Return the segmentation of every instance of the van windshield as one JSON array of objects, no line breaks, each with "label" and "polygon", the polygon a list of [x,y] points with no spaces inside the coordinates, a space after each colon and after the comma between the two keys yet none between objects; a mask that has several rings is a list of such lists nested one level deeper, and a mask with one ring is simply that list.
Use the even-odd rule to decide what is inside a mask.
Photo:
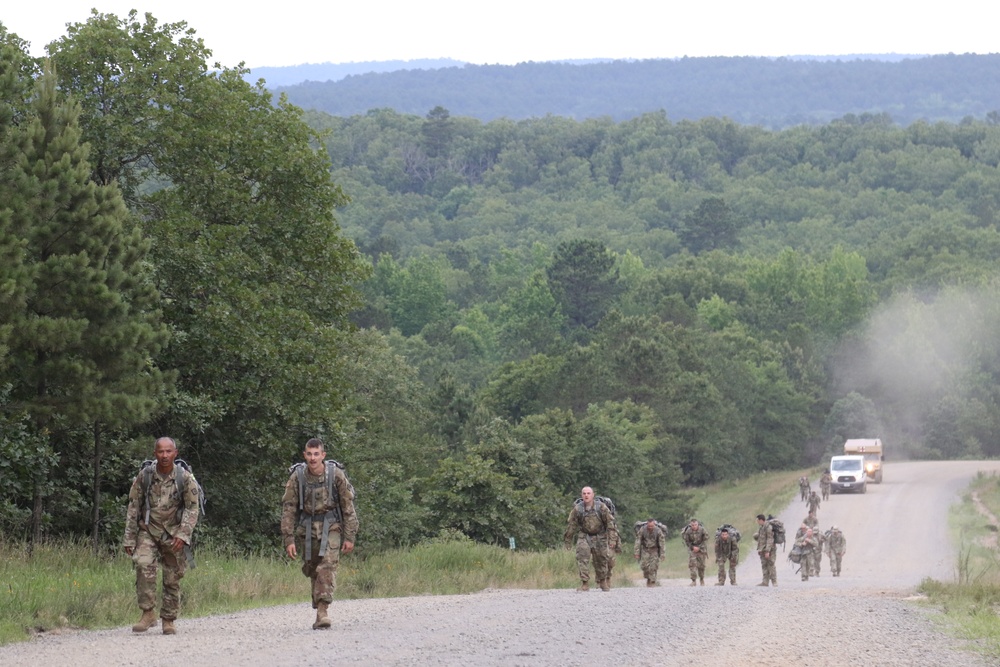
[{"label": "van windshield", "polygon": [[863,465],[861,459],[854,459],[852,460],[837,460],[833,461],[831,466],[833,471],[849,471],[862,469]]}]

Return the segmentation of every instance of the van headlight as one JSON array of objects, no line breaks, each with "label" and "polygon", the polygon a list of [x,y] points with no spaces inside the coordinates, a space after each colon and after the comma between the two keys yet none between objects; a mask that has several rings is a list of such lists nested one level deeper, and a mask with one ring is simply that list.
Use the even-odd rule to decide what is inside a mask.
[{"label": "van headlight", "polygon": [[873,472],[875,467],[874,464],[870,463],[866,465],[866,469],[869,473]]}]

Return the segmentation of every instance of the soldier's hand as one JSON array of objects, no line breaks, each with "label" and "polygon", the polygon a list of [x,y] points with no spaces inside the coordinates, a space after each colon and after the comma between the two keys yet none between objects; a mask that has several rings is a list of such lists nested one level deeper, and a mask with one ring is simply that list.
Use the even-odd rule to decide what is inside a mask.
[{"label": "soldier's hand", "polygon": [[186,544],[182,539],[178,537],[174,537],[172,543],[171,547],[174,552],[178,553],[182,551]]},{"label": "soldier's hand", "polygon": [[347,554],[351,553],[354,548],[354,543],[350,541],[345,541],[342,545],[341,549],[342,553]]},{"label": "soldier's hand", "polygon": [[297,550],[295,544],[291,542],[286,548],[286,553],[289,557],[294,560],[297,556]]},{"label": "soldier's hand", "polygon": [[634,555],[634,558],[637,560],[641,559],[640,558],[640,556],[638,555]]},{"label": "soldier's hand", "polygon": [[124,550],[127,555],[132,556],[134,549],[135,548],[130,546],[126,546],[125,545]]},{"label": "soldier's hand", "polygon": [[692,548],[693,552],[697,553],[700,551],[699,547],[695,546]]}]

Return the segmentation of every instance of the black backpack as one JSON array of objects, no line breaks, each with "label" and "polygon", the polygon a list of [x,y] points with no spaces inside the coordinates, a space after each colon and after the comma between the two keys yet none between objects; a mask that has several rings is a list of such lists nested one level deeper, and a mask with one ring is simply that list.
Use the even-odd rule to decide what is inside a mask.
[{"label": "black backpack", "polygon": [[773,540],[775,545],[782,545],[783,549],[786,542],[786,534],[784,524],[780,520],[773,518],[769,518],[767,521],[772,527]]}]

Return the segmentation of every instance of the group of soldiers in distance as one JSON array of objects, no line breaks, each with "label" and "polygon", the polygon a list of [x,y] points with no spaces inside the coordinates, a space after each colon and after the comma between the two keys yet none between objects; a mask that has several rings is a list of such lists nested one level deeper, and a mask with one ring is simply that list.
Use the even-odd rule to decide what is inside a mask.
[{"label": "group of soldiers in distance", "polygon": [[[577,591],[588,591],[590,587],[590,565],[592,561],[597,584],[602,591],[610,591],[612,574],[616,555],[622,553],[622,542],[615,518],[613,505],[609,499],[596,496],[591,487],[584,487],[568,518],[564,541],[567,549],[575,549],[580,581]],[[792,550],[798,559],[803,582],[820,574],[822,551],[828,554],[833,576],[840,576],[842,559],[846,551],[846,538],[836,525],[824,533],[818,530],[817,512],[822,498],[811,487],[808,477],[804,476],[800,480],[801,499],[808,504],[808,515],[796,533]],[[657,579],[659,564],[665,557],[666,526],[653,518],[635,523],[634,559],[638,560],[648,588],[659,585]],[[712,543],[709,533],[695,517],[682,530],[681,537],[688,550],[688,563],[691,586],[704,586],[706,566]],[[733,525],[725,524],[715,531],[714,554],[718,570],[717,586],[724,586],[728,577],[731,586],[737,585],[736,569],[740,558],[740,533]],[[761,514],[757,516],[758,530],[753,536],[761,562],[763,580],[758,586],[777,585],[775,527],[774,519]],[[823,500],[829,499],[832,477],[827,469],[819,481]]]},{"label": "group of soldiers in distance", "polygon": [[803,475],[799,480],[800,499],[807,504],[808,514],[796,532],[793,553],[797,557],[802,581],[808,581],[810,576],[819,577],[821,572],[822,555],[825,551],[829,558],[832,576],[839,577],[841,573],[842,559],[846,552],[846,538],[838,526],[834,525],[825,532],[818,529],[817,513],[823,500],[829,500],[833,476],[827,468],[820,479],[820,495],[812,490],[809,478]]}]

